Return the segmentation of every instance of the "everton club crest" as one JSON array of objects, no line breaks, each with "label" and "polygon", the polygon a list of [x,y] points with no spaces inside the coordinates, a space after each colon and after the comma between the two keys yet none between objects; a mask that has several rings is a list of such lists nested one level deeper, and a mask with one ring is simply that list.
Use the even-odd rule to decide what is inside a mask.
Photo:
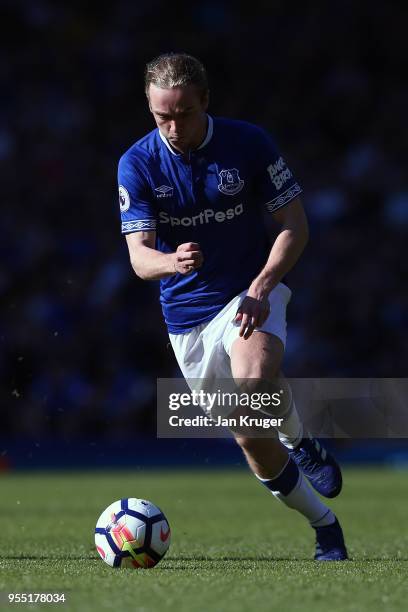
[{"label": "everton club crest", "polygon": [[240,179],[238,170],[235,168],[231,169],[224,169],[219,172],[220,180],[221,181],[218,185],[219,191],[227,195],[234,195],[240,192],[244,185],[244,180]]}]

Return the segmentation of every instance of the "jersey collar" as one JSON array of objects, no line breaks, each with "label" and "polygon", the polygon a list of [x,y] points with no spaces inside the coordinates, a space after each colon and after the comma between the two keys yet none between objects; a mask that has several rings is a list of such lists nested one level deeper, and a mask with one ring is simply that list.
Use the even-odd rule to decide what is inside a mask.
[{"label": "jersey collar", "polygon": [[[199,150],[206,146],[210,141],[213,135],[213,120],[211,116],[207,115],[208,120],[208,124],[206,136],[204,140],[196,150]],[[160,138],[173,155],[182,155],[181,153],[174,150],[166,138],[161,132],[158,128]]]}]

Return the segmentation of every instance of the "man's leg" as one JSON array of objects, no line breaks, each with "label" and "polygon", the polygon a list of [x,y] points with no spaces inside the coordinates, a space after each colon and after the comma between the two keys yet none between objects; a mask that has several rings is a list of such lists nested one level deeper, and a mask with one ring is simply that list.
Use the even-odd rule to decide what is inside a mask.
[{"label": "man's leg", "polygon": [[[259,431],[249,432],[241,428],[233,432],[236,440],[242,449],[254,474],[272,493],[278,499],[307,518],[316,532],[316,560],[342,560],[348,557],[341,528],[335,515],[317,496],[307,483],[295,462],[289,455],[288,451],[277,437],[267,437]],[[283,355],[283,344],[276,336],[256,331],[248,340],[237,338],[233,343],[231,349],[231,366],[232,374],[238,385],[244,385],[246,390],[256,392],[258,381],[272,379],[278,376]]]},{"label": "man's leg", "polygon": [[[246,340],[238,337],[231,345],[231,373],[241,391],[258,392],[260,382],[272,380],[278,376],[284,352],[284,346],[280,339],[273,335],[261,332],[254,332],[250,338]],[[289,460],[288,450],[280,441],[275,432],[268,430],[268,434],[262,435],[261,430],[255,431],[253,436],[242,428],[233,432],[236,440],[241,447],[254,474],[261,479],[271,479],[281,472]],[[257,416],[256,412],[251,411],[253,416]]]},{"label": "man's leg", "polygon": [[234,373],[234,378],[249,379],[258,379],[265,391],[274,392],[268,384],[273,382],[277,384],[275,391],[283,384],[285,392],[280,410],[275,412],[274,417],[285,417],[282,424],[278,429],[280,439],[290,450],[298,445],[303,436],[303,427],[298,415],[289,386],[284,379],[280,369],[284,353],[284,347],[282,341],[276,336],[268,333],[256,331],[247,341],[239,338],[234,342],[231,348],[231,368]]},{"label": "man's leg", "polygon": [[[335,515],[319,498],[314,491],[310,488],[295,462],[290,458],[287,450],[277,437],[262,437],[262,431],[250,431],[237,428],[233,433],[237,442],[243,451],[250,467],[254,474],[274,496],[288,507],[297,511],[305,517],[316,531],[316,548],[315,559],[323,561],[347,559],[347,552],[341,527]],[[239,417],[239,410],[234,412],[232,416]]]},{"label": "man's leg", "polygon": [[284,350],[283,342],[275,335],[256,330],[249,339],[236,338],[231,347],[231,369],[235,380],[239,379],[242,385],[251,386],[252,391],[256,391],[259,385],[258,391],[267,391],[271,394],[281,387],[285,388],[282,398],[286,398],[278,408],[273,408],[274,416],[283,418],[283,422],[279,430],[280,437],[289,450],[291,456],[315,489],[324,496],[331,498],[336,496],[340,493],[342,486],[341,470],[335,460],[318,441],[310,437],[304,437],[303,428],[298,416],[290,388],[280,371]]},{"label": "man's leg", "polygon": [[[341,528],[336,516],[318,497],[309,486],[295,462],[277,436],[272,437],[261,430],[252,432],[238,427],[233,433],[237,442],[243,451],[250,467],[256,477],[271,491],[273,495],[287,506],[297,511],[307,518],[316,533],[316,548],[315,559],[323,561],[347,559],[347,553]],[[231,366],[232,374],[238,385],[245,384],[245,391],[251,391],[251,379],[253,383],[253,391],[256,392],[257,380],[277,377],[279,372],[283,355],[283,345],[277,337],[256,331],[248,340],[236,339],[231,346]]]}]

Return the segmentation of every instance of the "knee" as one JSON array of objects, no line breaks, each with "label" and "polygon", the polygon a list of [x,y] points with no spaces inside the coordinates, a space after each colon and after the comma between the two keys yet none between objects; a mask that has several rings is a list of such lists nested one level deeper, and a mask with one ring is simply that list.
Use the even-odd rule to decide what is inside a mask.
[{"label": "knee", "polygon": [[266,363],[262,360],[255,357],[253,359],[240,364],[234,368],[234,379],[268,379],[279,376],[279,366],[274,367],[271,363]]},{"label": "knee", "polygon": [[281,362],[281,358],[272,358],[270,355],[263,352],[254,352],[249,359],[234,360],[232,370],[234,379],[253,379],[264,380],[276,378],[280,375]]}]

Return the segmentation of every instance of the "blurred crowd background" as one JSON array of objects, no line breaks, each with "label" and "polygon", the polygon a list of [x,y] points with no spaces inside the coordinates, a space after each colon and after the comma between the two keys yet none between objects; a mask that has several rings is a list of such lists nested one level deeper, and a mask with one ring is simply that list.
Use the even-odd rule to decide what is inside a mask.
[{"label": "blurred crowd background", "polygon": [[322,1],[311,3],[205,1],[198,3],[120,0],[106,3],[1,0],[0,113],[0,172],[2,189],[0,290],[1,294],[0,349],[3,448],[14,438],[77,437],[124,440],[144,433],[154,436],[156,377],[179,374],[159,308],[157,284],[141,282],[130,269],[125,241],[120,232],[116,172],[119,156],[136,140],[154,127],[143,93],[144,63],[166,50],[186,51],[200,58],[208,68],[211,91],[210,113],[258,123],[274,133],[282,152],[304,188],[304,201],[311,227],[310,244],[288,281],[294,293],[288,314],[288,347],[285,362],[286,374],[299,377],[406,377],[408,302],[405,255],[408,224],[408,188],[406,166],[408,89],[407,84],[406,23],[394,3]]}]

